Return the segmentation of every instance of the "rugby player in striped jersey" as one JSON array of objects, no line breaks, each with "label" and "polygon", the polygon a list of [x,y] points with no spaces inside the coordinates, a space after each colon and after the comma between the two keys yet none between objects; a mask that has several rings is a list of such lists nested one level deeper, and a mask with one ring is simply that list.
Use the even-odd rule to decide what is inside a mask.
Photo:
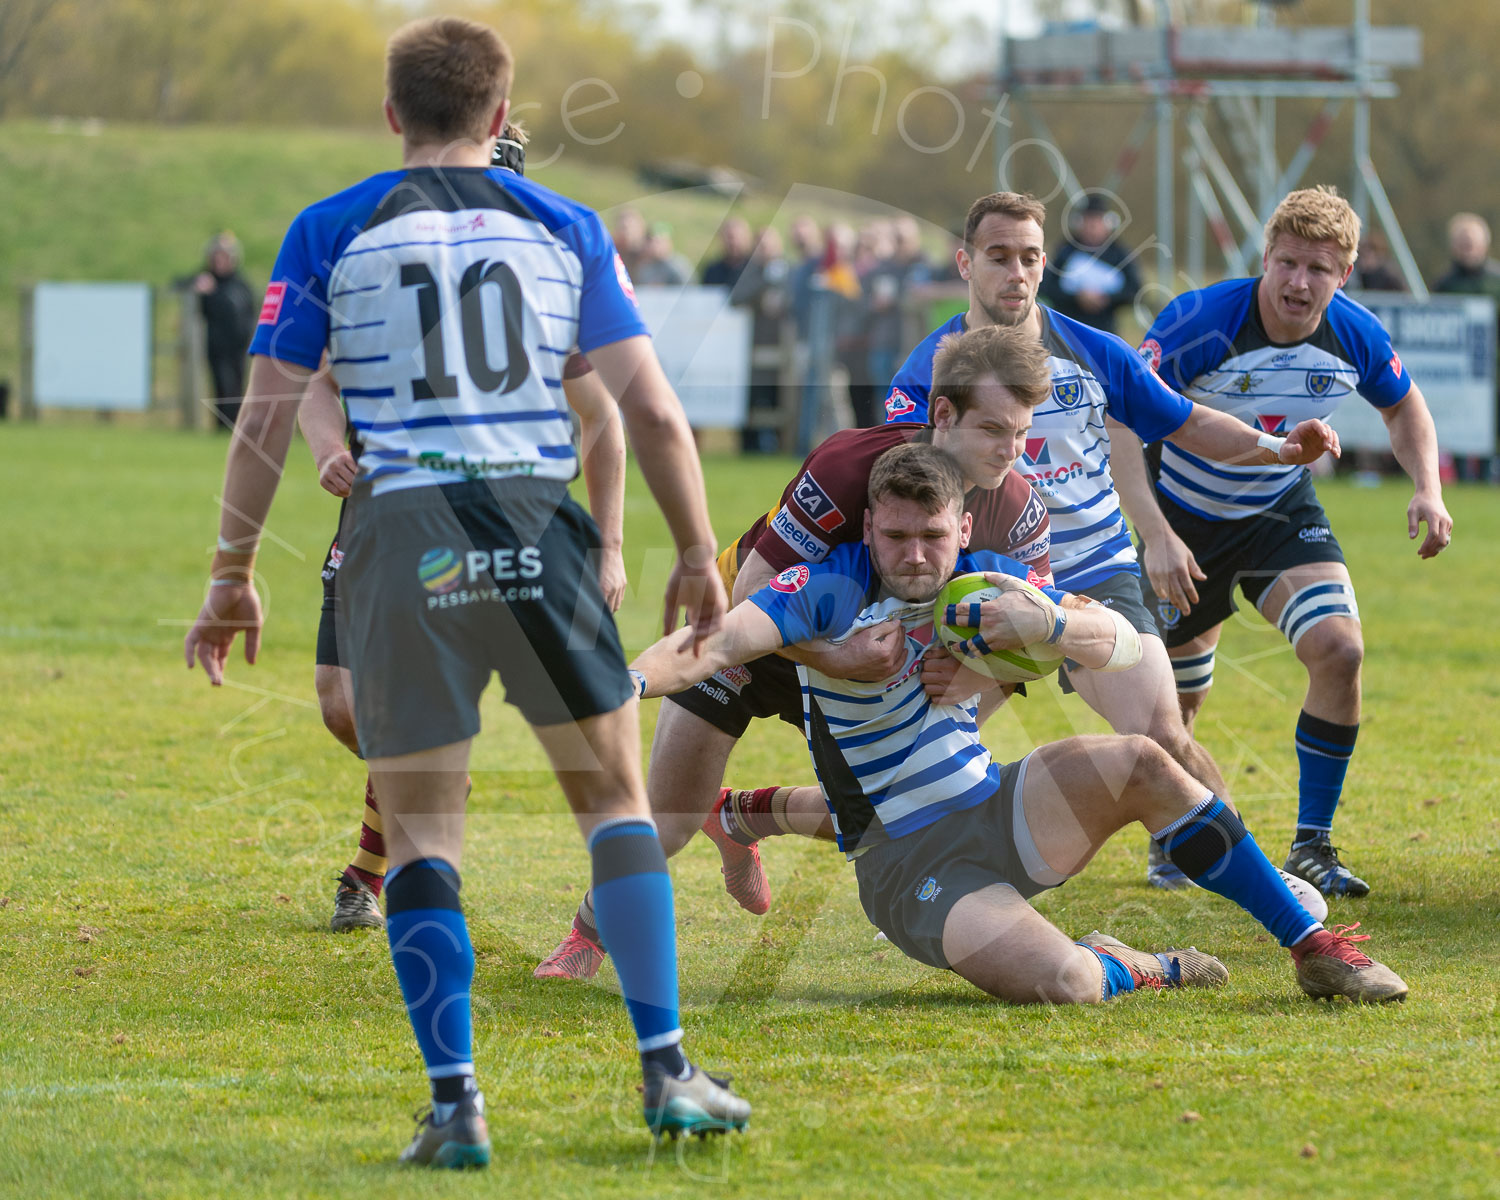
[{"label": "rugby player in striped jersey", "polygon": [[[789,567],[729,613],[722,627],[696,651],[690,632],[672,633],[638,656],[631,668],[642,697],[675,693],[723,668],[812,638],[845,638],[870,624],[900,622],[904,660],[888,677],[864,682],[834,678],[799,664],[807,744],[841,848],[854,863],[863,911],[904,953],[928,965],[952,970],[989,993],[1014,1002],[1094,1003],[1140,987],[1222,985],[1229,975],[1218,959],[1193,949],[1146,953],[1097,932],[1075,943],[1034,910],[1027,899],[1078,874],[1113,832],[1138,821],[1188,878],[1242,906],[1290,951],[1299,985],[1311,996],[1371,1001],[1401,1000],[1408,989],[1394,972],[1359,952],[1350,936],[1326,929],[1301,905],[1229,805],[1199,784],[1156,743],[1143,735],[1082,736],[1042,746],[1013,764],[996,764],[978,736],[976,694],[951,703],[933,702],[922,683],[922,662],[933,646],[933,601],[953,574],[981,571],[1040,581],[1027,567],[993,553],[965,551],[970,531],[961,472],[951,456],[931,446],[908,443],[885,452],[871,470],[863,542],[840,545],[823,562]],[[1050,642],[1093,670],[1126,671],[1139,662],[1142,639],[1127,619],[1103,605],[1041,584],[1044,598],[1013,590],[985,604],[951,606],[946,620],[976,631],[956,648],[964,654]]]}]

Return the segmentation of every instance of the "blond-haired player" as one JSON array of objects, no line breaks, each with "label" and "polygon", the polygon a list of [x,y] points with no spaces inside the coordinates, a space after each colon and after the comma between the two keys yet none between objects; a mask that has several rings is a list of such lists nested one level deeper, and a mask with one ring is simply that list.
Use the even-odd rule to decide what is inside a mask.
[{"label": "blond-haired player", "polygon": [[[1235,610],[1234,587],[1288,638],[1309,678],[1294,738],[1300,773],[1298,823],[1285,868],[1331,895],[1365,896],[1370,886],[1342,864],[1330,834],[1360,722],[1363,647],[1357,602],[1344,557],[1305,468],[1280,464],[1235,466],[1209,462],[1175,445],[1162,444],[1153,497],[1138,456],[1115,453],[1120,491],[1140,497],[1138,526],[1158,624],[1167,642],[1185,720],[1190,730],[1212,684],[1214,656],[1224,620]],[[1418,555],[1430,559],[1448,545],[1453,524],[1441,497],[1435,428],[1426,403],[1375,316],[1340,292],[1355,262],[1361,221],[1337,190],[1319,186],[1290,193],[1277,207],[1266,228],[1263,275],[1224,282],[1177,297],[1157,318],[1140,350],[1165,381],[1193,401],[1231,413],[1273,440],[1305,419],[1325,419],[1354,391],[1375,407],[1387,426],[1392,451],[1416,487],[1406,513],[1409,539],[1427,525]]]}]

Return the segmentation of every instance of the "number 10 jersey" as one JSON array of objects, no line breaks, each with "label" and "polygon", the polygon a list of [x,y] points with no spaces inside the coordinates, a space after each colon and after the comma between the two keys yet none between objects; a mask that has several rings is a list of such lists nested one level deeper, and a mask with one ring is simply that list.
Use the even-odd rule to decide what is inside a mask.
[{"label": "number 10 jersey", "polygon": [[376,492],[520,473],[567,481],[579,471],[571,420],[561,388],[565,362],[575,346],[584,352],[648,332],[634,303],[633,288],[604,225],[594,212],[512,172],[488,168],[421,168],[378,174],[301,212],[283,241],[249,352],[315,369],[326,355],[362,450],[359,471]]}]

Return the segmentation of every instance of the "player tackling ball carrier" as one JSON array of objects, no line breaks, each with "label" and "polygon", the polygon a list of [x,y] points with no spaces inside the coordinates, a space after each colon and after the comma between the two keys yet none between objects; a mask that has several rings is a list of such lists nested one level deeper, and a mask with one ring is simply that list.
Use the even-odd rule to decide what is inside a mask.
[{"label": "player tackling ball carrier", "polygon": [[[1357,951],[1349,937],[1325,929],[1302,907],[1231,808],[1195,781],[1156,743],[1141,735],[1078,736],[1040,747],[1015,763],[996,765],[979,737],[977,696],[935,704],[924,690],[920,668],[934,637],[933,602],[955,571],[1042,581],[1022,564],[988,552],[966,553],[972,522],[964,510],[965,483],[954,459],[931,445],[907,444],[884,452],[871,469],[862,541],[840,545],[820,563],[794,565],[734,608],[698,651],[690,631],[670,634],[631,664],[643,696],[672,694],[722,669],[810,639],[847,637],[865,627],[897,620],[902,627],[902,661],[891,675],[867,682],[835,678],[799,663],[805,734],[820,786],[842,850],[854,861],[863,911],[904,953],[928,965],[953,970],[987,992],[1014,1002],[1093,1003],[1142,986],[1217,985],[1228,979],[1221,962],[1194,949],[1144,953],[1097,933],[1075,944],[1026,902],[1078,873],[1112,834],[1133,821],[1144,825],[1169,860],[1204,887],[1237,902],[1291,951],[1300,987],[1310,995],[1370,1001],[1403,1000],[1408,988],[1392,971]],[[973,627],[974,634],[955,648],[963,655],[1050,642],[1096,671],[1126,672],[1140,660],[1141,637],[1126,618],[1098,603],[1041,584],[1041,592],[1009,590],[991,602],[947,606],[946,624]]]},{"label": "player tackling ball carrier", "polygon": [[[1227,799],[1226,784],[1215,762],[1185,726],[1174,694],[1172,668],[1150,609],[1143,602],[1138,561],[1111,477],[1111,435],[1124,428],[1148,440],[1164,440],[1215,463],[1303,465],[1339,448],[1335,433],[1320,420],[1304,421],[1283,438],[1253,430],[1209,406],[1195,404],[1168,388],[1119,337],[1093,329],[1036,303],[1045,265],[1043,205],[1032,196],[1002,191],[976,200],[968,212],[958,267],[969,288],[969,307],[919,343],[897,374],[885,407],[890,422],[921,422],[928,419],[935,347],[949,333],[991,325],[1021,328],[1046,347],[1052,378],[1051,396],[1036,411],[1018,468],[1046,504],[1052,527],[1051,560],[1059,587],[1100,600],[1131,620],[1144,639],[1141,663],[1131,671],[1106,675],[1072,663],[1064,668],[1061,680],[1119,733],[1144,733],[1164,747],[1196,780]],[[1185,886],[1184,878],[1151,845],[1148,878],[1159,886]]]},{"label": "player tackling ball carrier", "polygon": [[470,993],[475,959],[459,897],[468,761],[482,694],[494,670],[542,743],[590,850],[600,936],[612,951],[641,1056],[647,1125],[675,1133],[743,1128],[750,1106],[682,1056],[672,886],[641,782],[638,713],[616,630],[590,561],[599,531],[567,492],[578,465],[559,375],[575,344],[619,400],[642,466],[678,547],[667,590],[665,629],[686,606],[690,638],[701,642],[720,624],[725,604],[691,431],[658,363],[610,237],[593,211],[489,163],[509,108],[510,51],[489,27],[452,17],[405,25],[388,45],[386,119],[402,140],[402,169],[376,175],[303,211],[285,236],[255,335],[249,391],[228,457],[219,539],[208,596],[184,647],[218,685],[234,635],[244,629],[248,661],[257,654],[263,617],[252,577],[255,552],[286,456],[299,401],[326,356],[363,447],[343,528],[338,657],[351,671],[357,734],[385,820],[387,923],[394,967],[430,1080],[433,1104],[401,1160],[444,1167],[485,1166],[491,1149],[473,1062]]},{"label": "player tackling ball carrier", "polygon": [[[889,448],[923,438],[951,453],[961,466],[974,548],[1006,553],[1050,581],[1048,517],[1044,504],[1011,466],[1021,451],[1033,410],[1051,392],[1046,357],[1038,341],[1014,329],[989,328],[945,345],[931,428],[908,424],[840,431],[814,450],[773,507],[718,558],[725,585],[737,588],[747,564],[765,573],[760,583],[785,567],[825,559],[836,545],[861,538],[872,464]],[[668,699],[658,715],[647,788],[668,855],[676,854],[702,828],[720,848],[726,889],[750,913],[767,912],[771,895],[751,829],[760,821],[763,833],[818,832],[833,840],[821,802],[815,799],[808,814],[745,810],[745,796],[721,788],[730,754],[753,720],[777,717],[801,731],[803,702],[794,661],[808,663],[830,677],[883,679],[905,659],[904,634],[893,620],[835,644],[820,639],[730,667]],[[589,978],[603,959],[589,895],[585,894],[566,938],[535,970],[539,977]],[[941,694],[958,672],[954,657],[940,650],[922,660],[924,684]],[[1004,697],[992,682],[986,680],[985,715]]]},{"label": "player tackling ball carrier", "polygon": [[[1364,896],[1370,887],[1343,864],[1330,834],[1360,725],[1363,648],[1358,606],[1344,556],[1306,470],[1290,464],[1228,466],[1206,462],[1188,446],[1163,444],[1153,497],[1138,454],[1119,452],[1121,490],[1135,490],[1151,601],[1166,640],[1185,723],[1191,728],[1212,686],[1215,652],[1237,588],[1287,638],[1307,672],[1308,687],[1295,732],[1300,812],[1285,868],[1332,896]],[[1141,348],[1142,356],[1174,387],[1200,405],[1233,416],[1253,431],[1274,437],[1300,421],[1325,419],[1354,391],[1376,408],[1386,425],[1393,453],[1416,487],[1407,511],[1408,537],[1427,527],[1417,554],[1432,559],[1449,544],[1453,523],[1442,501],[1435,427],[1424,399],[1375,316],[1340,291],[1355,262],[1361,228],[1359,217],[1336,191],[1321,187],[1290,193],[1267,223],[1262,276],[1233,280],[1179,296],[1158,316]]]}]

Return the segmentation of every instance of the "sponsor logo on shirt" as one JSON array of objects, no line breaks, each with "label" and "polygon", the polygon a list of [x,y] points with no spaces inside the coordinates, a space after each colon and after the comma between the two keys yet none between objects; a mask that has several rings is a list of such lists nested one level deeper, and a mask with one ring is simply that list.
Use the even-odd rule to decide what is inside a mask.
[{"label": "sponsor logo on shirt", "polygon": [[1291,352],[1284,352],[1274,356],[1271,360],[1270,366],[1275,367],[1285,367],[1291,365],[1295,359],[1295,354]]},{"label": "sponsor logo on shirt", "polygon": [[885,402],[885,409],[889,418],[894,418],[909,415],[915,412],[917,408],[917,403],[902,390],[893,387]]},{"label": "sponsor logo on shirt", "polygon": [[1050,463],[1050,454],[1045,437],[1026,438],[1024,455],[1026,459],[1038,465]]},{"label": "sponsor logo on shirt", "polygon": [[809,470],[801,478],[793,490],[793,497],[818,528],[826,533],[830,533],[845,523],[845,516],[829,497]]},{"label": "sponsor logo on shirt", "polygon": [[1326,396],[1333,386],[1336,378],[1332,373],[1313,371],[1309,371],[1307,375],[1307,386],[1310,394],[1316,397]]},{"label": "sponsor logo on shirt", "polygon": [[[1009,540],[1013,544],[1031,536],[1037,532],[1046,516],[1046,507],[1039,497],[1034,494],[1028,497],[1026,506],[1009,531]],[[1028,557],[1023,553],[1016,557]]]},{"label": "sponsor logo on shirt", "polygon": [[636,295],[633,283],[621,256],[616,252],[614,256],[614,266],[618,282],[625,295],[632,301],[636,301]]},{"label": "sponsor logo on shirt", "polygon": [[810,577],[810,570],[805,564],[799,564],[783,571],[770,581],[770,587],[776,591],[788,594],[795,593],[805,586]]},{"label": "sponsor logo on shirt", "polygon": [[1023,562],[1033,559],[1039,558],[1050,551],[1050,533],[1043,537],[1025,546],[1009,551],[1009,556]]},{"label": "sponsor logo on shirt", "polygon": [[783,506],[772,520],[771,528],[778,536],[808,562],[821,562],[829,553],[829,546],[808,530]]},{"label": "sponsor logo on shirt", "polygon": [[1282,415],[1270,415],[1258,414],[1255,419],[1257,423],[1264,433],[1273,434],[1281,434],[1285,432],[1286,417]]},{"label": "sponsor logo on shirt", "polygon": [[1054,387],[1054,396],[1060,406],[1066,409],[1070,409],[1077,406],[1083,398],[1082,383],[1081,377],[1075,377],[1071,379],[1056,383]]},{"label": "sponsor logo on shirt", "polygon": [[287,285],[283,282],[273,282],[268,284],[257,324],[275,324],[279,319]]},{"label": "sponsor logo on shirt", "polygon": [[1299,539],[1306,543],[1322,543],[1328,541],[1331,535],[1331,530],[1327,526],[1316,525],[1312,526],[1306,526],[1299,530]]},{"label": "sponsor logo on shirt", "polygon": [[1162,345],[1155,339],[1148,339],[1139,347],[1139,353],[1141,357],[1153,371],[1158,371],[1162,360]]},{"label": "sponsor logo on shirt", "polygon": [[1247,394],[1261,385],[1262,380],[1251,372],[1243,372],[1235,386],[1241,394]]},{"label": "sponsor logo on shirt", "polygon": [[1399,378],[1403,372],[1403,365],[1398,353],[1393,351],[1389,364],[1395,375]]},{"label": "sponsor logo on shirt", "polygon": [[1033,473],[1022,471],[1022,475],[1035,489],[1044,494],[1050,494],[1058,487],[1085,474],[1086,470],[1083,463],[1076,460],[1066,466],[1049,469]]},{"label": "sponsor logo on shirt", "polygon": [[1044,586],[1046,582],[1034,569],[1028,568],[1026,579],[1027,583],[1034,587],[1040,588]]},{"label": "sponsor logo on shirt", "polygon": [[915,898],[919,901],[929,901],[935,899],[943,890],[934,877],[929,876],[919,885],[915,893]]}]

